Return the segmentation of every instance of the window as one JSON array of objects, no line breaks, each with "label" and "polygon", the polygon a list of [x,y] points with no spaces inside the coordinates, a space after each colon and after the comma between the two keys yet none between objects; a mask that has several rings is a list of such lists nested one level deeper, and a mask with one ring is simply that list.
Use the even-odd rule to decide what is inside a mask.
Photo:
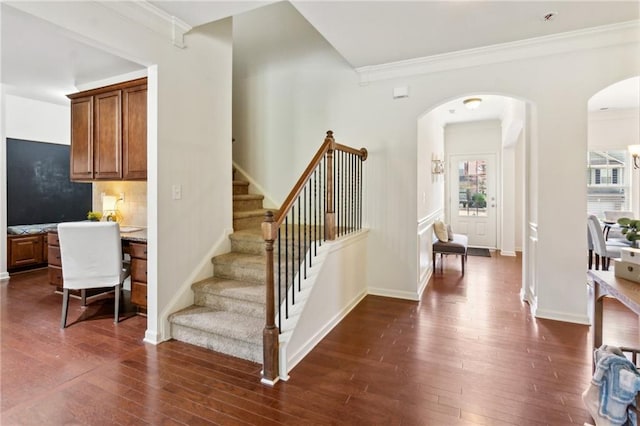
[{"label": "window", "polygon": [[630,190],[629,185],[625,183],[626,177],[626,171],[630,164],[630,159],[626,150],[613,150],[609,151],[592,151],[588,152],[587,184],[588,212],[604,219],[604,211],[611,210],[630,210]]},{"label": "window", "polygon": [[487,216],[487,204],[486,200],[487,182],[486,161],[482,160],[475,160],[473,161],[462,161],[458,163],[459,177],[459,207],[458,212],[459,216]]}]

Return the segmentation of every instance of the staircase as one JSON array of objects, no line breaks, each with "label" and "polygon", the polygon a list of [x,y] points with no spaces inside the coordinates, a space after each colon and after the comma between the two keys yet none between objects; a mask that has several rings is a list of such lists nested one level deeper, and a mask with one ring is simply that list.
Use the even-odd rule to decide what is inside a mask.
[{"label": "staircase", "polygon": [[260,223],[264,220],[263,195],[248,194],[248,182],[233,180],[233,221],[234,233],[230,235],[231,245],[231,252],[212,258],[214,276],[193,284],[194,305],[173,314],[169,317],[172,338],[189,343],[223,353],[259,363],[263,362],[262,335],[265,322],[265,269],[266,259]]}]

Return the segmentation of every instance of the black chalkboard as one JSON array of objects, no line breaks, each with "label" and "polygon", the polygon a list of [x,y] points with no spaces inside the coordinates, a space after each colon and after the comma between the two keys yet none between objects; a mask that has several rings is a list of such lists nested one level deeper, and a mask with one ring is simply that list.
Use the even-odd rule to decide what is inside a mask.
[{"label": "black chalkboard", "polygon": [[7,138],[6,154],[7,164],[7,225],[25,225],[85,220],[92,207],[92,183],[75,183],[70,181],[70,146]]}]

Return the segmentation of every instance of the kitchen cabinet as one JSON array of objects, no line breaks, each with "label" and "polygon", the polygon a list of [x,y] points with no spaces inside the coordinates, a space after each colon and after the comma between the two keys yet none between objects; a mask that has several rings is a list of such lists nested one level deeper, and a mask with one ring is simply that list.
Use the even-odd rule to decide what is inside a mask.
[{"label": "kitchen cabinet", "polygon": [[131,302],[141,308],[146,310],[147,306],[147,246],[145,243],[135,242],[131,242],[129,245],[129,252],[131,259]]},{"label": "kitchen cabinet", "polygon": [[62,267],[59,243],[57,232],[49,232],[48,237],[48,273],[49,283],[59,289],[62,289],[63,284],[62,271]]},{"label": "kitchen cabinet", "polygon": [[104,180],[145,180],[147,173],[146,155],[147,151],[147,110],[146,106],[147,96],[146,77],[97,89],[77,93],[68,96],[71,101],[71,143],[70,174],[71,180],[81,181]]},{"label": "kitchen cabinet", "polygon": [[143,180],[147,178],[147,91],[146,84],[123,89],[122,91],[123,119],[122,138],[123,156],[123,169],[122,171],[124,180]]},{"label": "kitchen cabinet", "polygon": [[38,233],[40,234],[18,235],[7,235],[8,269],[13,269],[25,267],[41,265],[47,263],[46,242],[46,233]]}]

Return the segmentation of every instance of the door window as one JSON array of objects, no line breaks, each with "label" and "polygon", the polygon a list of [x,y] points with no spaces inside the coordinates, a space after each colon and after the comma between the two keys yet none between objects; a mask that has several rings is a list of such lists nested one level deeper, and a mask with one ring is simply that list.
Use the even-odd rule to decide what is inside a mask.
[{"label": "door window", "polygon": [[470,161],[459,161],[458,165],[459,193],[459,201],[458,216],[472,216],[487,217],[487,164],[485,160],[472,160]]}]

